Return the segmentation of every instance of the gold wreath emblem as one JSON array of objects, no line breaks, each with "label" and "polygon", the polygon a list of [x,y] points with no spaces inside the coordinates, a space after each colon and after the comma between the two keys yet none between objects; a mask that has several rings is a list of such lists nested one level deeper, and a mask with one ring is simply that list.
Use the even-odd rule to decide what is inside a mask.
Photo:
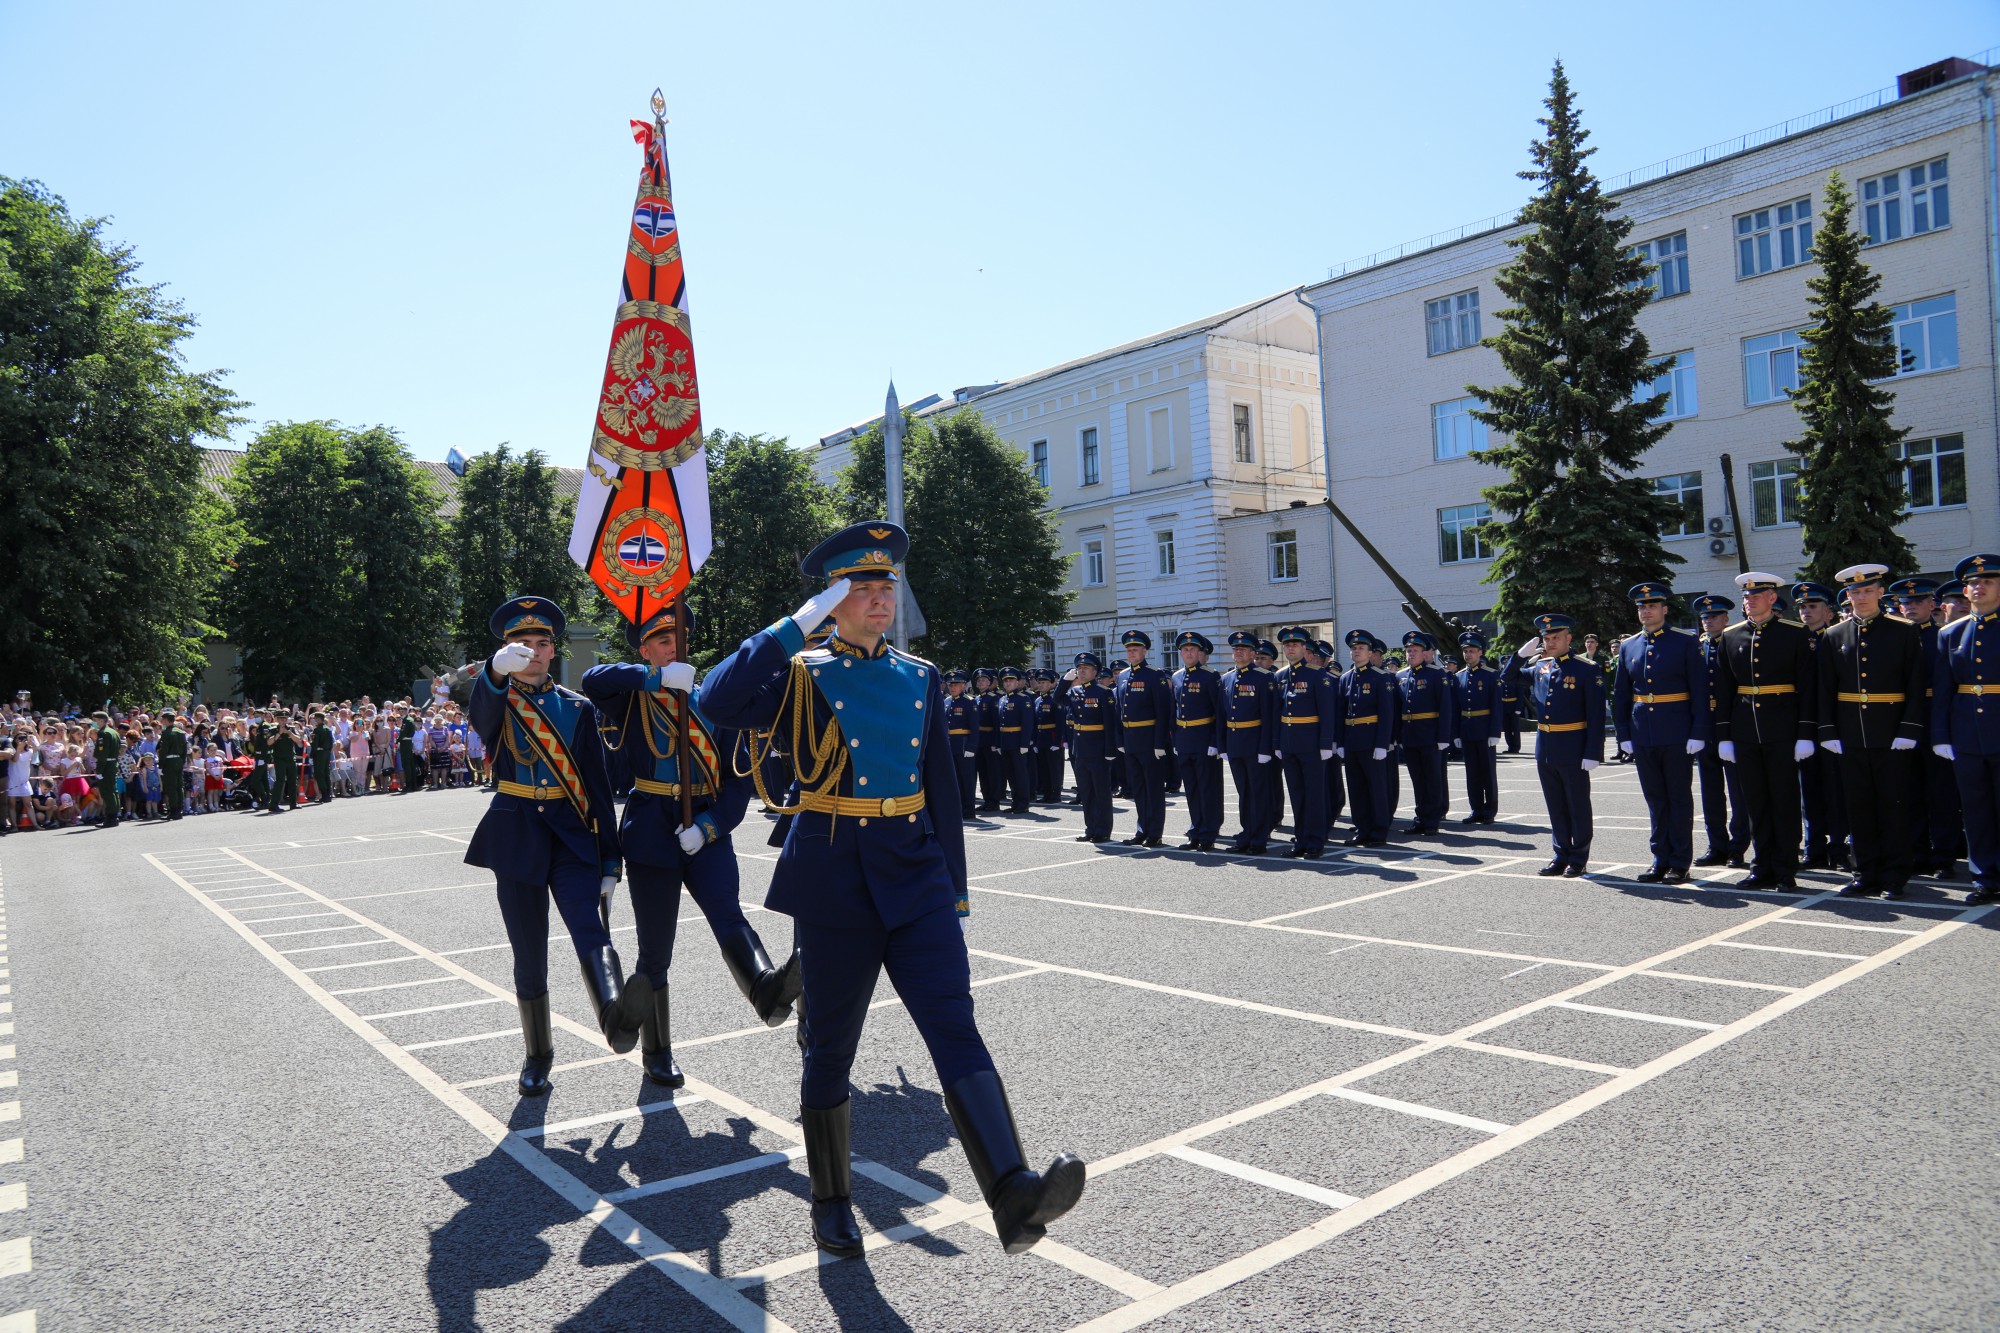
[{"label": "gold wreath emblem", "polygon": [[[607,526],[600,544],[600,557],[614,596],[626,596],[635,588],[652,588],[668,581],[679,570],[685,549],[684,533],[673,518],[664,512],[647,506],[625,511],[614,523]],[[634,571],[619,557],[619,546],[637,524],[648,519],[655,524],[665,539],[667,547],[666,556],[654,570]]]}]

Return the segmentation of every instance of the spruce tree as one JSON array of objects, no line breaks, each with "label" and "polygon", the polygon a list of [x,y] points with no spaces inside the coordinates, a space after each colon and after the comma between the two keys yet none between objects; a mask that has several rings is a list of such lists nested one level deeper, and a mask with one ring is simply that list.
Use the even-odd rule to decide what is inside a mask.
[{"label": "spruce tree", "polygon": [[1497,552],[1485,580],[1499,587],[1491,615],[1510,641],[1532,636],[1531,618],[1543,612],[1567,612],[1584,628],[1610,634],[1628,624],[1633,613],[1625,594],[1632,583],[1663,577],[1681,558],[1666,551],[1659,534],[1676,509],[1647,479],[1631,475],[1648,449],[1667,433],[1665,398],[1633,399],[1658,373],[1636,319],[1650,299],[1646,261],[1627,249],[1631,220],[1619,217],[1585,162],[1592,154],[1560,60],[1553,69],[1543,136],[1530,146],[1532,168],[1519,174],[1537,188],[1518,220],[1533,229],[1514,242],[1518,255],[1495,280],[1512,305],[1497,312],[1504,330],[1483,342],[1498,351],[1513,383],[1467,390],[1485,406],[1472,414],[1498,433],[1481,460],[1508,472],[1507,479],[1482,491],[1496,518],[1486,533]]},{"label": "spruce tree", "polygon": [[1873,298],[1882,280],[1861,258],[1862,236],[1851,228],[1852,196],[1837,172],[1828,181],[1814,253],[1820,272],[1808,282],[1813,323],[1804,333],[1800,388],[1792,395],[1805,431],[1784,447],[1803,458],[1798,485],[1806,578],[1830,584],[1837,570],[1862,562],[1884,562],[1898,575],[1916,569],[1915,550],[1897,530],[1907,499],[1897,449],[1909,432],[1891,424],[1894,395],[1877,383],[1893,375],[1898,365],[1890,311]]}]

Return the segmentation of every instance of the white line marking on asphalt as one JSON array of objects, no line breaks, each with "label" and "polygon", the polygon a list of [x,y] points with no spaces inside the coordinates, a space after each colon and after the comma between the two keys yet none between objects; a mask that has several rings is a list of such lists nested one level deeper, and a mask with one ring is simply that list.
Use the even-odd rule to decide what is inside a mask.
[{"label": "white line marking on asphalt", "polygon": [[334,996],[342,996],[431,985],[462,980],[456,976],[444,976],[331,991],[327,993]]},{"label": "white line marking on asphalt", "polygon": [[19,1137],[8,1139],[0,1140],[0,1164],[11,1164],[21,1162],[24,1157],[24,1140]]},{"label": "white line marking on asphalt", "polygon": [[1527,973],[1547,965],[1539,962],[1524,967],[1503,975],[1502,979],[1510,979]]},{"label": "white line marking on asphalt", "polygon": [[0,1278],[28,1272],[31,1268],[30,1238],[24,1236],[0,1242]]},{"label": "white line marking on asphalt", "polygon": [[0,1122],[18,1122],[21,1118],[21,1103],[17,1100],[0,1103]]},{"label": "white line marking on asphalt", "polygon": [[1648,970],[1643,975],[1674,980],[1752,989],[1788,994],[1800,989],[1796,987],[1662,970]]},{"label": "white line marking on asphalt", "polygon": [[1314,1202],[1336,1211],[1360,1202],[1358,1198],[1276,1173],[1245,1163],[1182,1145],[1168,1150],[1164,1155],[1172,1157],[1280,1192]]},{"label": "white line marking on asphalt", "polygon": [[287,916],[281,916],[251,920],[236,918],[246,925],[270,924],[285,921],[340,915],[336,912],[316,912]]},{"label": "white line marking on asphalt", "polygon": [[417,894],[425,894],[457,889],[481,887],[486,888],[493,888],[494,884],[488,880],[464,884],[458,884],[399,891],[357,895],[332,900],[338,902],[348,902]]},{"label": "white line marking on asphalt", "polygon": [[1454,1047],[1467,1050],[1605,1075],[1615,1075],[1629,1072],[1629,1067],[1608,1065],[1502,1045],[1465,1039],[1449,1043]]},{"label": "white line marking on asphalt", "polygon": [[605,1194],[606,1202],[622,1203],[641,1198],[651,1197],[774,1166],[784,1165],[804,1157],[805,1151],[803,1144],[751,1158],[685,1174]]},{"label": "white line marking on asphalt", "polygon": [[341,950],[378,945],[388,945],[393,942],[383,939],[373,939],[364,941],[346,942],[321,946],[310,946],[296,949],[280,950],[285,956],[295,956],[315,952]]},{"label": "white line marking on asphalt", "polygon": [[403,1049],[412,1052],[425,1049],[459,1045],[511,1036],[520,1035],[522,1029],[518,1027],[504,1029],[444,1039],[415,1043],[403,1043]]},{"label": "white line marking on asphalt", "polygon": [[483,997],[479,999],[379,1013],[363,1015],[370,1022],[415,1015],[503,1003],[498,997]]},{"label": "white line marking on asphalt", "polygon": [[0,1071],[0,1088],[18,1088],[19,1070]]},{"label": "white line marking on asphalt", "polygon": [[287,871],[308,868],[322,868],[332,866],[347,866],[405,859],[414,859],[451,854],[451,849],[436,850],[379,857],[357,858],[282,866],[274,868]]},{"label": "white line marking on asphalt", "polygon": [[1717,947],[1729,947],[1738,949],[1852,961],[1860,961],[1869,956],[1776,946],[1762,945],[1740,941],[1727,940],[1715,942]]},{"label": "white line marking on asphalt", "polygon": [[1498,1134],[1510,1129],[1510,1125],[1437,1108],[1372,1094],[1349,1087],[1337,1087],[1327,1090],[1324,1095],[1492,1134]]},{"label": "white line marking on asphalt", "polygon": [[705,1102],[707,1098],[697,1095],[677,1093],[669,1099],[563,1121],[528,1127],[515,1131],[517,1137],[528,1139],[543,1139],[556,1134],[607,1123],[643,1117],[660,1111],[673,1110]]},{"label": "white line marking on asphalt", "polygon": [[409,961],[422,961],[420,955],[412,954],[401,957],[347,964],[329,965],[301,969],[307,973],[317,973],[338,970],[346,970],[391,964]]},{"label": "white line marking on asphalt", "polygon": [[1343,945],[1345,946],[1328,951],[1326,956],[1331,956],[1362,947],[1367,947],[1367,941]]},{"label": "white line marking on asphalt", "polygon": [[[291,896],[297,896],[294,890],[285,890],[280,892],[245,895],[227,899],[221,899],[215,900],[223,905],[228,906],[236,903],[257,901],[263,899]],[[286,906],[282,904],[269,903],[265,906]]]},{"label": "white line marking on asphalt", "polygon": [[[1317,907],[1309,908],[1258,919],[1250,925],[1268,925],[1349,905],[1379,899],[1433,886],[1472,875],[1486,872],[1487,867],[1483,864],[1476,867],[1454,871],[1405,885],[1400,885],[1343,899]],[[1500,860],[1494,863],[1494,868],[1520,863],[1528,858],[1516,857]]]},{"label": "white line marking on asphalt", "polygon": [[1704,1021],[1567,1001],[1556,1001],[1551,1007],[1661,1024],[1693,1028],[1709,1031],[1719,1030],[1723,1025]]},{"label": "white line marking on asphalt", "polygon": [[[947,1201],[930,1217],[863,1234],[864,1253],[936,1233],[969,1221],[985,1211],[986,1206],[952,1199]],[[731,1276],[725,1280],[734,1288],[742,1288],[774,1282],[788,1276],[841,1261],[815,1249],[767,1263]],[[1030,1254],[1039,1253],[1042,1247],[1038,1244]]]},{"label": "white line marking on asphalt", "polygon": [[1923,933],[1921,930],[1898,927],[1877,926],[1845,922],[1794,920],[1772,923],[1776,925],[1784,925],[1902,935],[1915,935]]},{"label": "white line marking on asphalt", "polygon": [[27,1184],[23,1182],[15,1182],[0,1186],[0,1212],[11,1212],[23,1210],[27,1204]]},{"label": "white line marking on asphalt", "polygon": [[1475,933],[1481,933],[1526,938],[1541,938],[1541,936],[1520,932],[1503,931],[1484,929],[1476,929]]},{"label": "white line marking on asphalt", "polygon": [[267,940],[325,933],[333,933],[350,930],[367,928],[356,925],[347,925],[338,927],[312,928],[301,930],[268,934],[259,937]]}]

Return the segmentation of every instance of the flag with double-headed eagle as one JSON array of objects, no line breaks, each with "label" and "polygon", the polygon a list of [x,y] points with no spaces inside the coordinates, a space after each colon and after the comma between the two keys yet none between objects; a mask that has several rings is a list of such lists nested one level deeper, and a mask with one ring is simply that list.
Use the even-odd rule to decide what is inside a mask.
[{"label": "flag with double-headed eagle", "polygon": [[664,100],[657,89],[652,102],[655,120],[630,122],[644,157],[626,247],[621,293],[594,419],[588,468],[578,501],[568,552],[629,620],[639,622],[675,600],[712,549],[705,452],[683,264],[664,143]]}]

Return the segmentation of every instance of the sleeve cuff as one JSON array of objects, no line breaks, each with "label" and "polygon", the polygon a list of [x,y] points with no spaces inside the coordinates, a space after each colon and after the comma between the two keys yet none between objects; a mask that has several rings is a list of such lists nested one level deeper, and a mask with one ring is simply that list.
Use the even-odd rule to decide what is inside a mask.
[{"label": "sleeve cuff", "polygon": [[696,816],[694,821],[695,825],[704,831],[704,844],[716,842],[720,835],[719,829],[711,815],[705,812]]},{"label": "sleeve cuff", "polygon": [[793,655],[802,650],[805,644],[805,636],[792,619],[786,616],[769,627],[768,632],[783,646],[788,655]]}]

